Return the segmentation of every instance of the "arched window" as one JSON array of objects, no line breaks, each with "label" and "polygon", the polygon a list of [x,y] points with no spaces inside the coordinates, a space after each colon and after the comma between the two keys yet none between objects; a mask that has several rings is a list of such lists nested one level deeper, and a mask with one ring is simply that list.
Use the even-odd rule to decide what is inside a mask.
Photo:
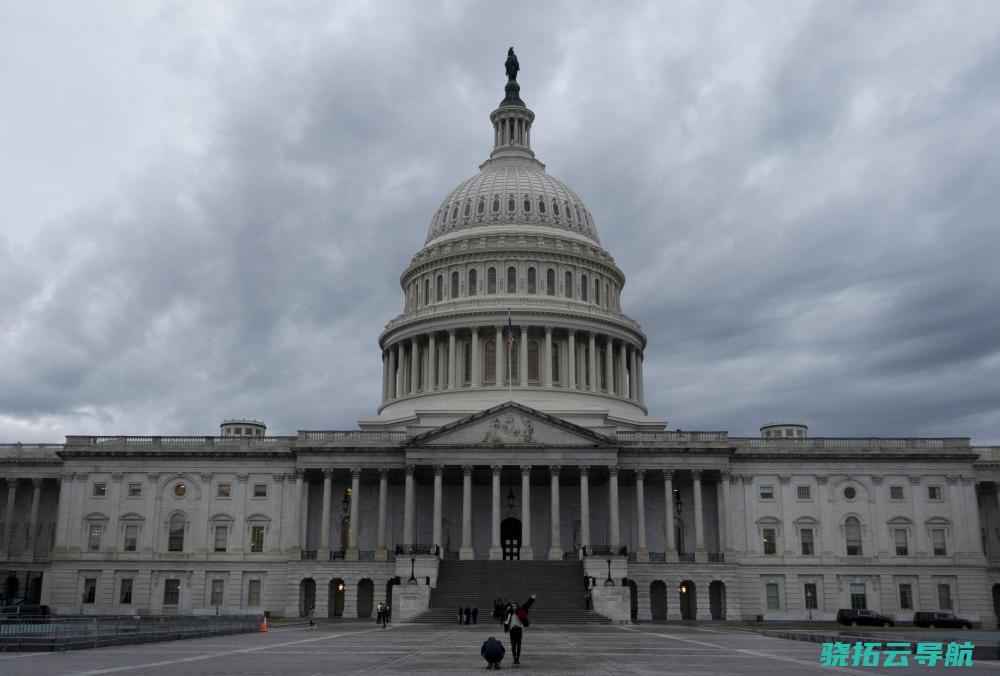
[{"label": "arched window", "polygon": [[457,220],[458,216],[458,212],[459,210],[457,205],[453,207],[452,216],[452,220],[453,224]]},{"label": "arched window", "polygon": [[572,227],[571,218],[572,213],[571,208],[569,202],[565,203],[565,210],[567,221],[570,222],[571,227]]},{"label": "arched window", "polygon": [[485,212],[485,199],[481,197],[479,200],[477,208],[477,212],[480,216],[481,215]]},{"label": "arched window", "polygon": [[477,295],[477,269],[469,269],[468,274],[467,295],[472,296]]},{"label": "arched window", "polygon": [[512,294],[516,293],[517,277],[516,268],[512,266],[508,267],[507,274],[507,293]]},{"label": "arched window", "polygon": [[427,305],[431,302],[430,293],[430,283],[429,279],[425,279],[424,288],[423,304]]},{"label": "arched window", "polygon": [[557,202],[553,202],[553,210],[554,216],[559,217],[560,213],[560,209],[558,204]]},{"label": "arched window", "polygon": [[470,215],[471,211],[471,203],[467,201],[464,208],[464,216],[468,217]]},{"label": "arched window", "polygon": [[594,283],[594,303],[600,306],[600,299],[601,295],[600,292],[600,280],[595,278]]},{"label": "arched window", "polygon": [[525,194],[523,201],[523,210],[527,213],[531,211],[531,201],[529,197]]},{"label": "arched window", "polygon": [[516,201],[514,197],[510,197],[508,201],[508,211],[511,212],[515,211],[516,207]]},{"label": "arched window", "polygon": [[545,214],[546,212],[546,205],[544,199],[541,197],[539,197],[538,204],[538,210],[540,214]]},{"label": "arched window", "polygon": [[548,269],[546,275],[546,294],[550,296],[555,295],[555,269]]},{"label": "arched window", "polygon": [[443,276],[438,275],[436,285],[436,301],[439,302],[443,300]]},{"label": "arched window", "polygon": [[528,382],[537,384],[539,380],[539,347],[537,341],[533,340],[528,342],[528,362],[527,366],[528,372]]},{"label": "arched window", "polygon": [[582,220],[581,218],[581,214],[579,208],[576,208],[576,221],[578,225],[580,225]]},{"label": "arched window", "polygon": [[564,288],[564,294],[566,298],[573,298],[573,279],[572,272],[568,271],[565,273]]},{"label": "arched window", "polygon": [[860,521],[855,517],[851,516],[845,520],[844,527],[846,546],[846,554],[849,556],[862,556],[862,533]]},{"label": "arched window", "polygon": [[536,269],[533,267],[529,267],[527,271],[527,290],[529,294],[536,294]]},{"label": "arched window", "polygon": [[185,519],[183,515],[178,513],[173,515],[169,520],[168,535],[168,551],[173,552],[182,552],[184,549],[185,525]]},{"label": "arched window", "polygon": [[493,267],[489,267],[487,273],[487,294],[497,294],[497,270]]},{"label": "arched window", "polygon": [[557,342],[553,342],[552,347],[552,362],[551,366],[552,378],[553,383],[560,383],[560,360],[559,345]]},{"label": "arched window", "polygon": [[496,343],[494,339],[489,339],[485,342],[484,357],[484,384],[492,385],[496,385]]},{"label": "arched window", "polygon": [[604,303],[605,307],[610,307],[610,285],[606,281],[604,288],[605,289],[604,294]]},{"label": "arched window", "polygon": [[500,210],[500,202],[499,198],[494,198],[492,202],[492,212],[497,214]]},{"label": "arched window", "polygon": [[457,271],[453,271],[451,277],[451,298],[457,298],[459,294],[459,274]]},{"label": "arched window", "polygon": [[464,357],[463,364],[463,380],[466,385],[470,385],[471,381],[472,368],[471,347],[472,345],[471,340],[464,341],[463,356]]},{"label": "arched window", "polygon": [[580,299],[585,302],[588,301],[588,281],[586,275],[581,275],[581,294]]}]

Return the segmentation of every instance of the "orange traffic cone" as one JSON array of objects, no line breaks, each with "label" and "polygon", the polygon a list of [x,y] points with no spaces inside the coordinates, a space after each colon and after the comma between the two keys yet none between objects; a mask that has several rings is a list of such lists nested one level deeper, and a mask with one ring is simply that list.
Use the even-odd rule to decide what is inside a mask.
[{"label": "orange traffic cone", "polygon": [[265,617],[264,615],[260,631],[261,633],[265,633],[268,632],[267,619],[266,615]]}]

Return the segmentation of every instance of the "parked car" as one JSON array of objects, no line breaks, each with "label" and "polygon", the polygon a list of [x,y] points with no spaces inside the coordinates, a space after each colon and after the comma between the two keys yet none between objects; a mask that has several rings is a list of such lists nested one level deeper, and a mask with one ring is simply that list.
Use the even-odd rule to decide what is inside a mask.
[{"label": "parked car", "polygon": [[917,612],[914,616],[913,621],[914,625],[919,627],[938,628],[954,628],[971,629],[972,625],[971,621],[960,618],[951,613],[945,612]]},{"label": "parked car", "polygon": [[891,627],[896,625],[892,618],[866,609],[839,609],[837,615],[837,621],[841,624],[853,626],[865,625]]},{"label": "parked car", "polygon": [[45,605],[33,604],[18,604],[16,605],[8,605],[0,607],[0,617],[4,618],[19,617],[42,617],[50,615],[49,607]]}]

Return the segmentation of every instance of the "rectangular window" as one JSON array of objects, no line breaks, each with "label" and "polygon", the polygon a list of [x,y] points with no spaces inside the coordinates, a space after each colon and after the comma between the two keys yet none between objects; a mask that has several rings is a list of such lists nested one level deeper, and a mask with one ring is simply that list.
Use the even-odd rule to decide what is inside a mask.
[{"label": "rectangular window", "polygon": [[770,500],[774,499],[774,491],[773,486],[767,485],[762,485],[759,489],[759,496],[761,500]]},{"label": "rectangular window", "polygon": [[211,583],[211,587],[210,602],[212,606],[218,607],[224,604],[224,590],[225,582],[221,579],[213,579]]},{"label": "rectangular window", "polygon": [[766,555],[772,555],[776,554],[776,530],[772,528],[762,529],[763,553]]},{"label": "rectangular window", "polygon": [[908,556],[908,542],[906,529],[898,528],[893,530],[893,536],[896,554],[898,556]]},{"label": "rectangular window", "polygon": [[94,483],[93,486],[93,497],[105,497],[107,494],[107,483]]},{"label": "rectangular window", "polygon": [[253,498],[263,498],[267,497],[267,484],[254,484],[253,489]]},{"label": "rectangular window", "polygon": [[262,526],[252,526],[251,530],[250,545],[250,552],[263,552],[264,548],[264,540],[265,528]]},{"label": "rectangular window", "polygon": [[933,552],[933,555],[938,556],[943,556],[947,555],[946,538],[944,529],[932,529],[931,532]]},{"label": "rectangular window", "polygon": [[128,497],[142,497],[142,483],[129,483],[128,486]]},{"label": "rectangular window", "polygon": [[952,610],[952,602],[950,585],[946,584],[937,584],[938,600],[939,610]]},{"label": "rectangular window", "polygon": [[137,551],[138,525],[125,525],[123,550],[127,552],[133,552]]},{"label": "rectangular window", "polygon": [[248,594],[247,603],[248,607],[255,608],[260,607],[261,603],[261,580],[250,580],[248,584]]},{"label": "rectangular window", "polygon": [[104,526],[99,524],[91,524],[88,528],[88,551],[95,552],[99,551],[100,549]]},{"label": "rectangular window", "polygon": [[913,605],[912,586],[908,583],[899,584],[899,602],[901,610],[913,610]]},{"label": "rectangular window", "polygon": [[934,501],[940,501],[942,498],[941,486],[928,486],[928,499]]},{"label": "rectangular window", "polygon": [[214,533],[214,552],[227,552],[228,534],[228,526],[222,525],[216,525]]},{"label": "rectangular window", "polygon": [[780,610],[780,606],[779,585],[776,583],[766,583],[766,604],[767,610]]},{"label": "rectangular window", "polygon": [[166,606],[175,606],[179,605],[180,591],[180,579],[167,579],[164,584],[163,605]]},{"label": "rectangular window", "polygon": [[904,490],[903,486],[890,486],[890,499],[895,501],[899,501],[904,500]]},{"label": "rectangular window", "polygon": [[217,498],[231,498],[231,484],[227,483],[221,483],[217,485]]},{"label": "rectangular window", "polygon": [[82,602],[85,604],[91,604],[95,603],[96,593],[96,588],[97,578],[86,578],[84,581],[84,585],[82,597]]},{"label": "rectangular window", "polygon": [[852,609],[867,609],[866,585],[862,583],[852,583],[850,586],[850,600]]},{"label": "rectangular window", "polygon": [[814,544],[813,529],[809,528],[802,528],[800,532],[801,554],[805,556],[810,556],[814,555]]},{"label": "rectangular window", "polygon": [[814,583],[808,583],[804,585],[804,594],[805,608],[811,610],[818,609],[818,602],[817,585]]},{"label": "rectangular window", "polygon": [[133,578],[124,578],[120,580],[119,605],[130,605],[132,602]]},{"label": "rectangular window", "polygon": [[802,485],[796,487],[797,493],[797,500],[811,500],[811,487],[807,485]]}]

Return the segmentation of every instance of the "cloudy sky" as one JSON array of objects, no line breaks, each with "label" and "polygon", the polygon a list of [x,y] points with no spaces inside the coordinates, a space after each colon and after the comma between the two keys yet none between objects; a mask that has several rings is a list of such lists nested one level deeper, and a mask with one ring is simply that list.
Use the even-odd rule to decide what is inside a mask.
[{"label": "cloudy sky", "polygon": [[815,436],[971,436],[976,443],[1000,443],[1000,11],[997,2],[444,2],[0,2],[0,441],[58,441],[66,434],[213,434],[222,417],[256,416],[281,435],[300,429],[349,428],[376,409],[382,377],[377,335],[402,306],[398,275],[421,245],[438,202],[487,157],[493,139],[487,116],[503,95],[505,49],[514,44],[521,61],[522,97],[537,115],[531,141],[540,159],[588,203],[604,243],[628,277],[622,305],[649,335],[646,396],[651,412],[675,427],[755,434],[762,421],[806,420]]}]

